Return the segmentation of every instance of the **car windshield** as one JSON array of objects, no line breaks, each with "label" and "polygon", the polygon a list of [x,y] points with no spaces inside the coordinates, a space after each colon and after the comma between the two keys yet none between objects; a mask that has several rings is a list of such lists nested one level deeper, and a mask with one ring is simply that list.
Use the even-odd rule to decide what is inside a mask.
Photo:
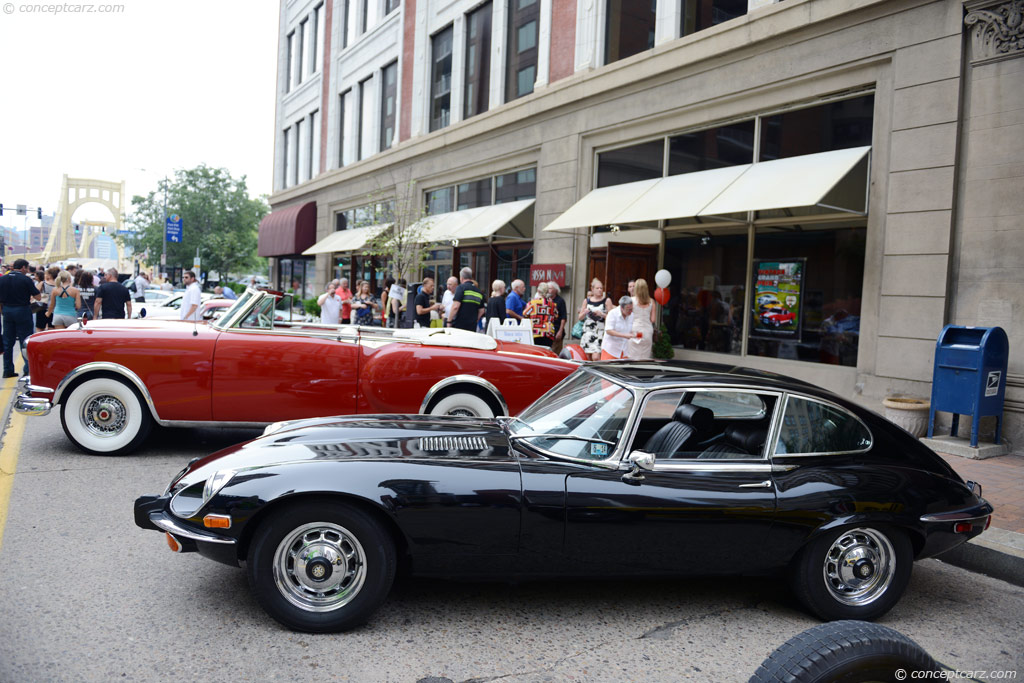
[{"label": "car windshield", "polygon": [[632,393],[627,387],[582,369],[550,391],[510,422],[509,428],[514,438],[521,439],[542,450],[559,455],[590,460],[604,460],[612,455],[625,429],[634,401]]},{"label": "car windshield", "polygon": [[[219,329],[224,329],[220,321],[228,321],[233,317],[235,312],[247,307],[252,303],[253,299],[257,298],[261,296],[259,292],[248,288],[244,293],[240,295],[233,305],[226,309],[217,318],[217,322],[213,326]],[[252,327],[258,327],[255,315],[254,314]],[[267,325],[269,328],[269,320]]]}]

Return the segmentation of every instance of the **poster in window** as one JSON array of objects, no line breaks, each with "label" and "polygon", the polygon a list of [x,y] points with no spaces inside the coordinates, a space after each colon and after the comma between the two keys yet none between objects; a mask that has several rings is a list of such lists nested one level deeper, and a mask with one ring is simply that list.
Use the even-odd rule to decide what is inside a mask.
[{"label": "poster in window", "polygon": [[790,258],[792,259],[754,260],[753,315],[750,336],[757,338],[782,339],[800,342],[803,319],[804,288],[806,264],[806,258]]}]

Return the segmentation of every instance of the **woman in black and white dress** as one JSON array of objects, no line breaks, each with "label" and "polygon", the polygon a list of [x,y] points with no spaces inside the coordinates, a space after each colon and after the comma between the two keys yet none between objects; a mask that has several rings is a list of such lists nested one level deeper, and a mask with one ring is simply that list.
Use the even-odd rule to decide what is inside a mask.
[{"label": "woman in black and white dress", "polygon": [[584,323],[581,344],[584,351],[591,360],[600,360],[604,330],[605,318],[613,306],[610,299],[605,295],[602,282],[596,278],[592,281],[588,298],[583,301],[579,311],[578,318]]}]

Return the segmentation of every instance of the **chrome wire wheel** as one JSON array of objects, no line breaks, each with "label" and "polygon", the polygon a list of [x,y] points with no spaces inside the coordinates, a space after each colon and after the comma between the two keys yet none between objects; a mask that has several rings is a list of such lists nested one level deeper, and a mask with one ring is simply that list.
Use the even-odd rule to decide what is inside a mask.
[{"label": "chrome wire wheel", "polygon": [[366,553],[354,534],[342,526],[326,522],[316,522],[300,526],[284,537],[275,550],[273,565],[274,581],[281,594],[288,602],[302,610],[313,612],[328,612],[345,606],[359,594],[366,577]]},{"label": "chrome wire wheel", "polygon": [[892,545],[884,533],[868,528],[858,528],[846,531],[835,540],[824,557],[823,576],[827,590],[834,599],[843,604],[856,607],[870,604],[886,592],[896,573],[896,556]]},{"label": "chrome wire wheel", "polygon": [[110,437],[119,435],[124,431],[128,421],[128,410],[124,404],[119,398],[109,394],[103,393],[88,397],[83,403],[81,411],[81,423],[92,434],[99,437]]}]

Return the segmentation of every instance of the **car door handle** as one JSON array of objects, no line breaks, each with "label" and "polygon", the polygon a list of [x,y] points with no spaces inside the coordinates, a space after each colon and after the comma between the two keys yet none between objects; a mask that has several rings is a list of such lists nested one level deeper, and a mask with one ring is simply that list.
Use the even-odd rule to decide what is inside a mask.
[{"label": "car door handle", "polygon": [[741,488],[772,488],[772,480],[765,480],[760,482],[755,483],[741,484],[738,486]]}]

